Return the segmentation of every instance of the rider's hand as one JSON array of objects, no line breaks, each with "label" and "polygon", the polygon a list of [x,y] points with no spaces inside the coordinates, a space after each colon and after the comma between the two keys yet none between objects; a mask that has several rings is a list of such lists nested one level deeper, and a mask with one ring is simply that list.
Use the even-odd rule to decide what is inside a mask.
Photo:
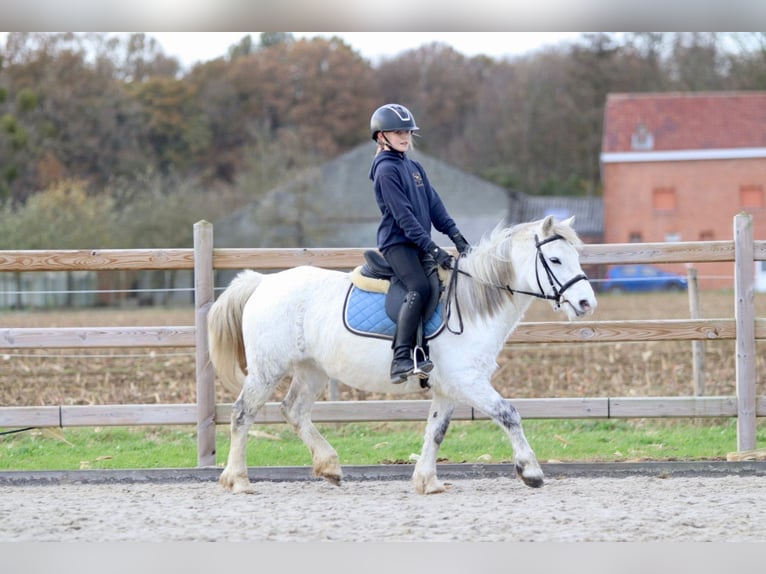
[{"label": "rider's hand", "polygon": [[453,257],[443,249],[435,245],[430,248],[429,252],[434,258],[439,265],[443,268],[448,269],[452,266]]},{"label": "rider's hand", "polygon": [[458,232],[451,237],[451,239],[455,245],[458,252],[462,255],[468,252],[472,248],[468,242],[460,232]]}]

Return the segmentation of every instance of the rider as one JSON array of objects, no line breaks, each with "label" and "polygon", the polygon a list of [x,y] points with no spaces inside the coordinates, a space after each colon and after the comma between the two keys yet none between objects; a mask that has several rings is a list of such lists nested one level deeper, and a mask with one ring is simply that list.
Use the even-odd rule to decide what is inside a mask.
[{"label": "rider", "polygon": [[[450,238],[460,254],[467,252],[470,246],[447,211],[440,197],[430,183],[422,165],[406,156],[405,152],[412,147],[413,133],[419,129],[410,111],[404,106],[394,103],[380,106],[371,116],[370,125],[372,139],[378,144],[370,171],[370,177],[374,183],[376,200],[382,215],[377,234],[377,246],[407,290],[407,294],[398,314],[397,327],[393,342],[393,358],[390,375],[392,384],[402,383],[415,372],[414,346],[423,308],[429,298],[431,288],[424,269],[425,260],[433,258],[443,268],[451,268],[452,256],[435,244],[430,235],[432,226]],[[429,373],[433,368],[433,363],[426,357],[418,363],[418,372]]]}]

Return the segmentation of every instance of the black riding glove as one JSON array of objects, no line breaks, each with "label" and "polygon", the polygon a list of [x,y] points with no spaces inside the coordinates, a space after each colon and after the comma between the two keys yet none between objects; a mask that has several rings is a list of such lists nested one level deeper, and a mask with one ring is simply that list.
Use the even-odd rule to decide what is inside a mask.
[{"label": "black riding glove", "polygon": [[468,242],[460,232],[457,232],[450,238],[455,245],[458,252],[462,255],[468,252],[472,248]]},{"label": "black riding glove", "polygon": [[451,268],[452,264],[453,257],[443,249],[432,243],[429,247],[428,251],[442,268],[448,269]]}]

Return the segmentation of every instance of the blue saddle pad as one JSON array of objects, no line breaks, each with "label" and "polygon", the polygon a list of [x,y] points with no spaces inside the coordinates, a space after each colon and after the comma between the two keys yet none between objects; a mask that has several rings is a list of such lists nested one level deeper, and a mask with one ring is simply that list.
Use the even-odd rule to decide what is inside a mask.
[{"label": "blue saddle pad", "polygon": [[[386,294],[366,291],[352,285],[346,297],[343,315],[344,324],[349,331],[358,335],[388,339],[393,339],[396,329],[396,325],[387,314],[385,308],[385,302]],[[431,339],[438,335],[444,327],[443,314],[443,305],[441,301],[432,315],[426,322],[424,326],[424,334],[426,339]]]}]

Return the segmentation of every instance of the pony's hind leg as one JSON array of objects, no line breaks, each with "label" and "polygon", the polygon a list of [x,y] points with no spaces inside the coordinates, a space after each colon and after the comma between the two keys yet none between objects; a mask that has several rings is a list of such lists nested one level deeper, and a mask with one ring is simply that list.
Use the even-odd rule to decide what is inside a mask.
[{"label": "pony's hind leg", "polygon": [[436,468],[436,462],[439,449],[448,429],[454,409],[454,402],[446,397],[434,393],[429,412],[422,451],[416,464],[412,479],[416,491],[421,494],[433,494],[445,492],[445,485],[437,479]]},{"label": "pony's hind leg", "polygon": [[326,375],[314,368],[303,366],[295,369],[293,380],[286,396],[281,405],[281,410],[284,417],[311,452],[313,471],[314,475],[325,479],[338,487],[342,480],[342,472],[337,453],[312,422],[311,417],[311,410],[312,406],[324,389],[328,381]]},{"label": "pony's hind leg", "polygon": [[226,465],[219,479],[219,483],[226,489],[234,493],[253,493],[247,472],[246,456],[248,432],[255,419],[257,412],[271,395],[279,380],[278,377],[267,384],[259,384],[252,375],[248,375],[240,395],[232,407],[231,420],[231,443]]}]

